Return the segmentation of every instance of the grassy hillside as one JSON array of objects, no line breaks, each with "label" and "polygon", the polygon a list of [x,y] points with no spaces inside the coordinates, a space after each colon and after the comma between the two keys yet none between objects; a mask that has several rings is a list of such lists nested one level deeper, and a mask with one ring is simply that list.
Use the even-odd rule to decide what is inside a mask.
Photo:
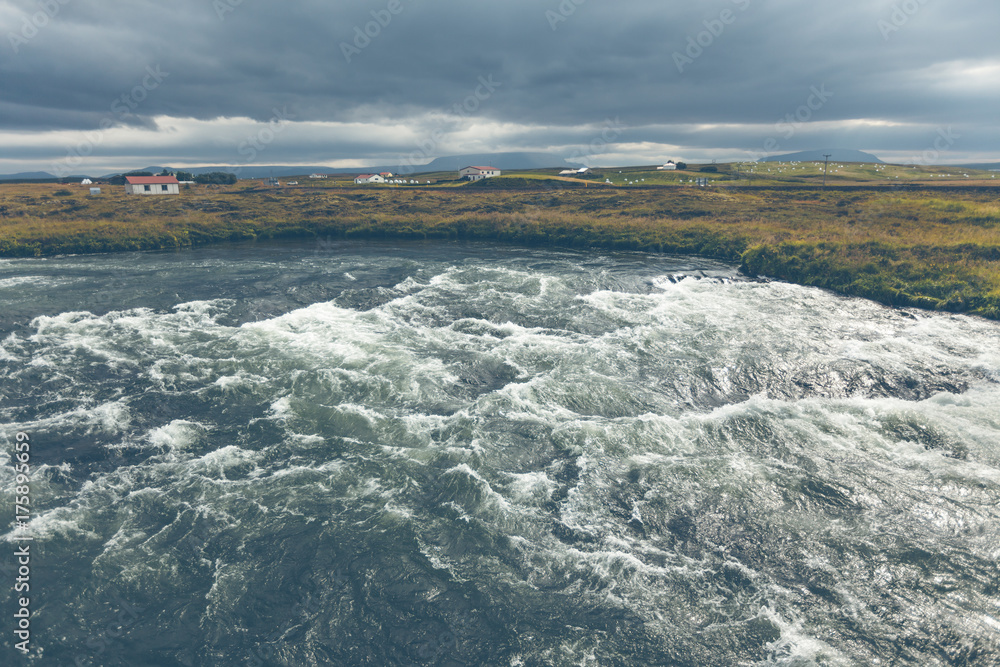
[{"label": "grassy hillside", "polygon": [[345,181],[319,181],[292,188],[262,189],[257,181],[229,186],[191,186],[175,197],[129,197],[118,187],[103,186],[104,194],[91,197],[84,186],[0,185],[0,255],[17,256],[181,247],[225,240],[289,237],[370,237],[479,239],[580,247],[600,247],[700,254],[741,262],[748,271],[899,305],[972,313],[1000,319],[1000,189],[993,187],[886,188],[736,187],[608,187],[599,173],[584,187],[543,171],[512,176],[513,187],[497,187],[503,183],[460,185],[442,176],[439,186],[354,186]]}]

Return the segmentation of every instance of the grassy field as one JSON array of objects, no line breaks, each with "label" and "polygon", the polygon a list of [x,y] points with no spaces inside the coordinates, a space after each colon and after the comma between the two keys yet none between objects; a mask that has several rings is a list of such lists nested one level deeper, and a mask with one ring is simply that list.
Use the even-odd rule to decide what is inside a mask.
[{"label": "grassy field", "polygon": [[[746,271],[877,300],[885,304],[972,313],[1000,320],[1000,188],[990,172],[974,174],[960,170],[928,187],[929,176],[908,180],[924,186],[894,187],[898,168],[847,166],[833,188],[810,187],[816,176],[803,170],[779,171],[768,181],[735,180],[734,165],[718,165],[719,172],[657,172],[640,169],[598,170],[587,179],[560,178],[557,169],[518,173],[476,184],[460,185],[452,174],[414,175],[420,186],[356,186],[345,178],[311,181],[299,177],[299,187],[264,188],[258,180],[227,186],[190,186],[174,197],[128,197],[121,186],[102,185],[103,194],[89,197],[87,186],[45,184],[0,184],[0,256],[20,256],[183,247],[227,240],[283,238],[427,238],[492,240],[576,247],[597,247],[700,254],[740,262]],[[672,178],[703,176],[714,179],[714,187],[666,187]],[[617,176],[642,185],[606,185]]]}]

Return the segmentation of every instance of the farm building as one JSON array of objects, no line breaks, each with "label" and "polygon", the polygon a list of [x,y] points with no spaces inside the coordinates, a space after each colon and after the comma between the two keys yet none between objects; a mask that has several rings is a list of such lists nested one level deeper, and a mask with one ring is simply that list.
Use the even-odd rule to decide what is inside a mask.
[{"label": "farm building", "polygon": [[474,181],[501,175],[501,170],[494,167],[486,166],[470,166],[460,170],[460,177],[466,179]]},{"label": "farm building", "polygon": [[126,176],[126,194],[143,195],[176,195],[180,194],[179,187],[179,183],[174,176]]},{"label": "farm building", "polygon": [[672,160],[661,166],[656,168],[659,170],[676,170],[677,168],[676,164]]},{"label": "farm building", "polygon": [[363,174],[356,177],[354,181],[357,184],[385,183],[385,178],[378,174]]}]

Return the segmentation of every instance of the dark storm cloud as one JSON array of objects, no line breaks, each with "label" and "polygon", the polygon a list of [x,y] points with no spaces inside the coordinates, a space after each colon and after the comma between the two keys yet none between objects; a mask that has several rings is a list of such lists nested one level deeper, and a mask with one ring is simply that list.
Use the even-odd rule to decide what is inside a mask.
[{"label": "dark storm cloud", "polygon": [[[707,0],[690,4],[657,0],[514,0],[475,2],[468,0],[374,0],[333,4],[311,0],[282,3],[247,0],[109,1],[98,4],[77,0],[0,0],[0,132],[30,132],[105,129],[112,126],[154,127],[152,117],[198,119],[251,118],[264,123],[285,108],[296,123],[412,123],[417,137],[394,148],[409,153],[419,137],[439,127],[451,132],[463,119],[440,120],[438,115],[466,101],[476,120],[508,125],[503,144],[545,133],[545,141],[518,147],[565,146],[588,141],[592,127],[615,117],[629,129],[618,140],[629,143],[656,142],[707,150],[756,150],[769,136],[786,134],[777,124],[807,106],[810,118],[781,143],[790,150],[852,139],[858,148],[923,147],[928,126],[960,126],[964,137],[982,137],[977,150],[999,150],[992,127],[1000,94],[995,84],[1000,53],[994,30],[1000,23],[1000,5],[990,0],[820,0]],[[361,141],[325,154],[335,159],[391,154],[394,149]],[[223,160],[231,143],[213,155],[194,145],[160,150],[157,155],[184,153],[193,159]],[[889,122],[875,128],[822,125],[859,119]],[[495,83],[487,100],[473,99],[485,80]],[[293,143],[274,145],[268,159],[291,153]],[[818,104],[816,89],[828,92]]]}]

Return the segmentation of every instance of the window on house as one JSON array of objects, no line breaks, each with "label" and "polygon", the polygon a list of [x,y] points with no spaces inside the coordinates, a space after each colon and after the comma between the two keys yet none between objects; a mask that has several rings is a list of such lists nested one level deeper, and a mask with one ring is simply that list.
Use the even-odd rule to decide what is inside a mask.
[{"label": "window on house", "polygon": [[144,187],[144,191],[148,192],[151,191],[151,186],[149,185],[145,185]]},{"label": "window on house", "polygon": [[168,185],[164,184],[162,185],[161,186],[161,191],[165,191],[164,192],[168,191]]}]

